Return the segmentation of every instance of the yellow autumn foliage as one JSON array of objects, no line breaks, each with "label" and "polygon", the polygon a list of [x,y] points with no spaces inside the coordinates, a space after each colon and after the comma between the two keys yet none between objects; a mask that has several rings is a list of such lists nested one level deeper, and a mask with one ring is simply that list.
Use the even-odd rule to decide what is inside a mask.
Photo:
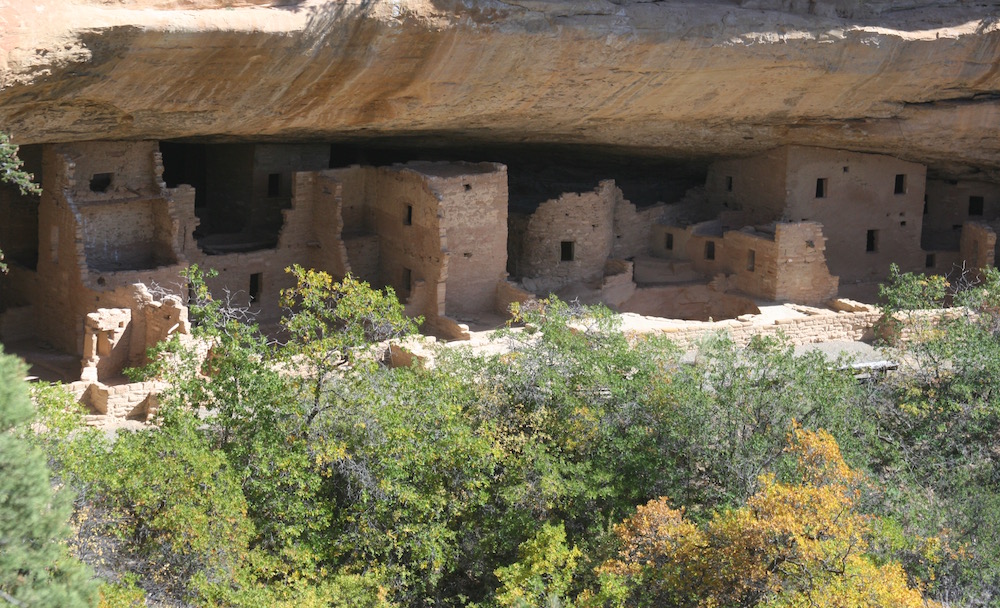
[{"label": "yellow autumn foliage", "polygon": [[628,593],[618,598],[623,605],[721,608],[730,606],[859,608],[866,607],[921,608],[938,605],[923,598],[920,590],[910,585],[901,567],[895,563],[878,565],[866,554],[872,533],[871,519],[855,510],[864,477],[846,465],[835,440],[826,431],[808,431],[795,427],[789,437],[788,451],[797,459],[797,482],[783,483],[770,474],[761,477],[761,489],[743,507],[716,513],[708,523],[699,527],[685,518],[682,511],[671,507],[666,496],[651,501],[614,529],[622,545],[618,556],[600,567],[601,574],[622,582]]}]

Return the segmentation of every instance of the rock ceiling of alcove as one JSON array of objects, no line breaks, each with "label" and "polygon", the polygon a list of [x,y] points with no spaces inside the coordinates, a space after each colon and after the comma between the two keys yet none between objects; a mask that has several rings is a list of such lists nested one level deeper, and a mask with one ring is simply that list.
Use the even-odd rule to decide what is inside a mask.
[{"label": "rock ceiling of alcove", "polygon": [[943,2],[914,10],[890,11],[864,20],[791,14],[743,7],[734,2],[660,2],[571,0],[406,0],[306,1],[278,7],[207,0],[114,3],[43,0],[0,7],[0,126],[22,143],[96,139],[170,139],[375,142],[394,137],[414,145],[551,143],[588,145],[670,158],[747,154],[788,142],[887,153],[947,171],[977,168],[996,174],[1000,166],[1000,37],[993,8]]}]

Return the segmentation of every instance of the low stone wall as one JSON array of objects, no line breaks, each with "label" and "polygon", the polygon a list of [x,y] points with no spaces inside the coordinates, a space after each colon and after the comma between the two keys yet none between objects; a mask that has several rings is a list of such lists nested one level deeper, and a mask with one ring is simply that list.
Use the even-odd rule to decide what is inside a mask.
[{"label": "low stone wall", "polygon": [[830,341],[867,341],[874,338],[874,326],[882,314],[876,310],[859,312],[839,312],[829,311],[804,317],[774,319],[769,321],[755,315],[744,315],[739,318],[715,322],[686,322],[671,326],[654,326],[648,331],[634,333],[651,333],[663,335],[683,348],[693,347],[700,339],[724,330],[737,345],[747,345],[753,336],[784,337],[793,345]]},{"label": "low stone wall", "polygon": [[159,405],[158,397],[169,385],[164,381],[151,381],[110,385],[99,382],[78,381],[64,385],[65,389],[71,393],[78,402],[88,409],[85,419],[87,424],[93,426],[112,426],[126,421],[147,422],[154,416]]}]

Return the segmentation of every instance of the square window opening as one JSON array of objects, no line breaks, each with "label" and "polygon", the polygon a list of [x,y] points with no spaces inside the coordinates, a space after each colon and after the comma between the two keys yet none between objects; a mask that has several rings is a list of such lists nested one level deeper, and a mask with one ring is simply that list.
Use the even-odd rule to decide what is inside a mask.
[{"label": "square window opening", "polygon": [[673,250],[674,242],[673,234],[669,232],[665,234],[665,250]]},{"label": "square window opening", "polygon": [[706,260],[715,260],[715,245],[714,241],[707,241],[705,245],[704,256]]},{"label": "square window opening", "polygon": [[894,194],[906,194],[906,174],[896,174],[895,178],[894,189]]},{"label": "square window opening", "polygon": [[251,303],[258,300],[260,296],[262,287],[262,273],[255,273],[250,275],[248,292]]},{"label": "square window opening", "polygon": [[92,192],[105,193],[110,187],[113,180],[113,173],[95,173],[92,177],[89,183],[89,188]]},{"label": "square window opening", "polygon": [[276,197],[280,196],[281,186],[281,173],[273,173],[268,175],[267,197]]},{"label": "square window opening", "polygon": [[879,230],[867,230],[866,241],[866,252],[878,252],[878,242]]},{"label": "square window opening", "polygon": [[927,254],[925,261],[925,268],[931,268],[935,267],[936,263],[936,258],[935,254]]},{"label": "square window opening", "polygon": [[755,270],[755,250],[748,250],[747,259],[747,270],[751,272]]},{"label": "square window opening", "polygon": [[816,187],[815,194],[816,198],[826,198],[828,191],[828,178],[818,178],[816,181]]},{"label": "square window opening", "polygon": [[560,247],[560,260],[564,262],[574,261],[575,257],[575,242],[571,241],[562,241]]},{"label": "square window opening", "polygon": [[968,212],[969,216],[982,216],[984,212],[984,197],[980,196],[969,196],[969,203]]}]

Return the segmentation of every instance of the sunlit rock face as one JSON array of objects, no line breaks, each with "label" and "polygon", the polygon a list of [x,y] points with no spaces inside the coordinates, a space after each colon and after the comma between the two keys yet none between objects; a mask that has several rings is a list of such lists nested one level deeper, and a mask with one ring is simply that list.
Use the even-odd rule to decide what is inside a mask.
[{"label": "sunlit rock face", "polygon": [[681,159],[747,155],[785,143],[888,153],[948,174],[1000,173],[1000,36],[995,9],[970,2],[747,0],[743,2],[606,0],[368,0],[287,2],[281,5],[220,0],[139,0],[135,2],[38,0],[32,3],[0,3],[0,127],[23,143],[103,139],[167,139],[325,141],[355,144],[395,141],[416,147],[530,143],[581,144],[643,156]]}]

